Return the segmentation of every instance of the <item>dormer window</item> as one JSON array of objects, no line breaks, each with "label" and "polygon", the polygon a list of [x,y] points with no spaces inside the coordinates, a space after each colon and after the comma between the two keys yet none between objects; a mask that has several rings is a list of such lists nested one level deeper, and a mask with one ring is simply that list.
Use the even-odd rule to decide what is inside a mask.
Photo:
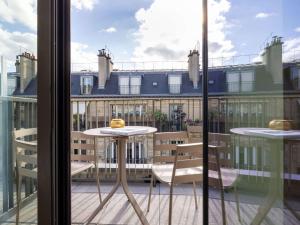
[{"label": "dormer window", "polygon": [[169,74],[168,79],[169,90],[171,94],[180,94],[181,88],[182,78],[181,80],[181,75],[170,75]]},{"label": "dormer window", "polygon": [[136,94],[134,95],[140,94],[141,81],[141,77],[139,76],[134,76],[130,77],[130,93],[132,94]]},{"label": "dormer window", "polygon": [[123,76],[119,77],[119,86],[120,94],[122,95],[129,94],[129,77],[127,76]]},{"label": "dormer window", "polygon": [[294,68],[292,71],[292,81],[294,88],[299,90],[300,88],[300,68]]},{"label": "dormer window", "polygon": [[248,71],[241,71],[241,91],[244,92],[251,92],[253,91],[254,81],[254,72],[250,70]]},{"label": "dormer window", "polygon": [[141,76],[120,76],[119,79],[119,86],[120,94],[123,95],[133,94],[134,95],[140,94],[141,80]]},{"label": "dormer window", "polygon": [[227,86],[228,92],[249,92],[253,91],[254,85],[254,71],[250,70],[246,70],[244,71],[228,71],[226,76],[227,82]]},{"label": "dormer window", "polygon": [[83,77],[82,75],[80,80],[81,90],[81,94],[86,95],[87,95],[91,94],[93,86],[93,76],[89,76],[85,75]]},{"label": "dormer window", "polygon": [[228,92],[239,92],[240,90],[240,76],[239,72],[227,72],[227,82]]}]

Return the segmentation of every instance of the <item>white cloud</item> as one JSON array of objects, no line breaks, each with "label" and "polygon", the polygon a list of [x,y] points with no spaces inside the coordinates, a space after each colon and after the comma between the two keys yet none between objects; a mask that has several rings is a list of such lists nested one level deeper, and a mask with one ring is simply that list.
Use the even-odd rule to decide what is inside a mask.
[{"label": "white cloud", "polygon": [[37,49],[37,38],[36,34],[31,33],[11,32],[7,31],[0,27],[0,56],[4,56],[7,60],[9,64],[9,69],[15,69],[11,67],[15,64],[14,63],[16,58],[16,56],[25,51],[32,53],[36,55]]},{"label": "white cloud", "polygon": [[[0,27],[0,56],[4,56],[8,64],[9,71],[15,71],[14,63],[15,63],[16,56],[26,51],[35,55],[37,55],[37,38],[36,34],[30,33],[22,33],[17,31],[15,32],[10,32]],[[97,60],[97,52],[92,51],[88,50],[88,45],[76,42],[71,42],[71,57],[72,67],[73,71],[88,70],[98,71]]]},{"label": "white cloud", "polygon": [[270,17],[274,14],[270,13],[260,12],[262,13],[257,13],[255,16],[255,18],[262,19]]},{"label": "white cloud", "polygon": [[37,0],[21,0],[23,1],[15,0],[0,0],[0,20],[13,24],[18,23],[20,23],[24,25],[33,31],[37,31]]},{"label": "white cloud", "polygon": [[283,61],[288,62],[286,61],[291,61],[297,59],[299,60],[300,58],[300,37],[298,37],[294,38],[288,39],[284,41],[283,50],[284,51],[283,56]]},{"label": "white cloud", "polygon": [[[300,58],[300,37],[295,37],[297,38],[291,38],[284,41],[283,48],[283,53],[282,58],[283,56],[283,62],[289,62],[295,60],[299,60]],[[264,51],[262,49],[258,56],[253,59],[252,61],[255,62],[261,62],[262,60],[261,56]]]},{"label": "white cloud", "polygon": [[104,29],[101,31],[108,33],[112,33],[117,32],[117,29],[114,27],[111,27]]},{"label": "white cloud", "polygon": [[71,45],[71,70],[73,71],[88,70],[92,71],[96,71],[98,70],[97,59],[97,52],[92,51],[88,50],[88,45],[76,42],[72,42]]},{"label": "white cloud", "polygon": [[71,0],[71,3],[73,7],[79,10],[86,9],[88,10],[92,10],[96,4],[97,4],[98,0]]},{"label": "white cloud", "polygon": [[[139,24],[139,29],[135,32],[134,37],[137,44],[134,50],[132,61],[152,61],[181,60],[186,61],[189,50],[194,48],[201,41],[202,35],[202,22],[201,1],[197,0],[190,0],[186,1],[178,0],[154,0],[150,7],[146,9],[142,8],[137,11],[135,17]],[[209,18],[209,49],[210,57],[218,57],[222,56],[226,57],[234,55],[233,46],[232,42],[228,40],[224,32],[228,24],[225,15],[230,10],[230,2],[227,0],[209,0],[209,7],[210,11]]]},{"label": "white cloud", "polygon": [[298,28],[295,28],[295,32],[300,32],[300,27],[296,27]]}]

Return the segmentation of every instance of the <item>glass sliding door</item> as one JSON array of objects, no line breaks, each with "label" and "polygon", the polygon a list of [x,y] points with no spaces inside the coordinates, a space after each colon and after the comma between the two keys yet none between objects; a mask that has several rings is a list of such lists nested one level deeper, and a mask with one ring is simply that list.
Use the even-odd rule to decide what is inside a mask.
[{"label": "glass sliding door", "polygon": [[[106,0],[92,1],[72,1],[71,8],[72,27],[71,40],[71,112],[71,162],[74,166],[89,160],[90,168],[74,171],[71,181],[72,192],[71,211],[72,223],[77,224],[95,223],[104,224],[168,224],[169,216],[170,184],[176,152],[176,145],[200,143],[198,151],[193,154],[187,152],[186,158],[197,158],[196,162],[186,163],[181,169],[184,173],[186,179],[174,187],[172,212],[172,224],[202,224],[202,145],[202,127],[203,121],[202,112],[200,58],[201,24],[201,1],[197,0],[186,1],[176,0],[156,0],[150,1],[130,0],[126,2],[121,0]],[[154,128],[158,131],[149,134],[130,136],[121,147],[120,138],[103,136],[99,129],[110,127],[112,119],[123,119],[126,126]],[[115,189],[115,182],[120,180],[120,168],[123,168],[122,177],[127,175],[128,188],[136,200],[136,204],[130,204],[122,187]],[[162,172],[167,167],[167,179],[161,177],[164,173],[155,174],[154,169],[159,167]],[[109,201],[104,200],[112,190],[117,190]],[[99,192],[105,205],[102,209]],[[191,178],[195,172],[195,185]],[[139,206],[143,212],[136,210]]]},{"label": "glass sliding door", "polygon": [[37,65],[38,61],[37,52],[37,0],[29,1],[13,0],[15,1],[0,1],[0,5],[2,13],[0,13],[0,107],[0,224],[27,224],[25,223],[37,224],[37,159],[38,155],[37,146]]},{"label": "glass sliding door", "polygon": [[299,160],[300,141],[299,112],[299,101],[300,95],[298,82],[299,72],[299,13],[299,4],[295,1],[226,1],[215,1],[209,5],[209,31],[208,35],[209,49],[209,70],[208,74],[209,114],[209,224],[247,224],[251,225],[266,224],[286,225],[300,224],[299,215]]}]

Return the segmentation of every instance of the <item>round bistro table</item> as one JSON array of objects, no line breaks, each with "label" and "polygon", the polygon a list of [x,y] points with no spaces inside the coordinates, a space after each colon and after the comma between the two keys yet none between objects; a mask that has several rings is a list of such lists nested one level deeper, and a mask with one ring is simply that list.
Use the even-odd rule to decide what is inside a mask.
[{"label": "round bistro table", "polygon": [[268,194],[265,201],[260,206],[256,215],[254,219],[250,225],[257,225],[261,224],[263,220],[266,216],[279,196],[282,196],[282,188],[283,160],[283,150],[284,146],[283,141],[286,140],[292,140],[300,138],[300,130],[288,130],[290,131],[275,130],[268,128],[234,128],[229,131],[236,135],[238,135],[258,138],[263,138],[267,140],[270,145],[271,151],[272,151],[270,159],[272,163],[271,164],[272,167]]},{"label": "round bistro table", "polygon": [[102,128],[90,129],[83,132],[84,134],[95,137],[100,137],[104,138],[106,137],[110,137],[114,138],[117,142],[117,148],[118,154],[117,161],[118,165],[117,172],[117,178],[116,183],[109,194],[106,197],[94,211],[87,220],[84,225],[90,224],[91,222],[102,209],[117,190],[119,186],[122,186],[123,190],[132,206],[134,209],[140,220],[143,225],[150,225],[146,218],[141,209],[137,203],[133,195],[130,191],[128,187],[126,171],[126,142],[130,136],[140,136],[154,133],[158,130],[152,127],[136,126],[127,126],[124,128],[130,128],[134,133],[134,130],[140,131],[138,133],[126,135],[119,135],[104,133],[102,132],[110,128]]}]

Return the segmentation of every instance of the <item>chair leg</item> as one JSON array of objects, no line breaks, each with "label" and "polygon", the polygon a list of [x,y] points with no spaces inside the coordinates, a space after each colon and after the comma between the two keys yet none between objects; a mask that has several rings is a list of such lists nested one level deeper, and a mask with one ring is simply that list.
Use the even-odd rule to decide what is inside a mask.
[{"label": "chair leg", "polygon": [[96,171],[96,176],[97,188],[99,197],[100,205],[102,202],[102,200],[100,187],[99,172],[99,170],[97,166],[95,167]]},{"label": "chair leg", "polygon": [[224,190],[221,186],[220,192],[221,196],[221,200],[222,214],[223,225],[226,225],[227,224],[226,217],[225,207],[224,194]]},{"label": "chair leg", "polygon": [[148,204],[147,208],[147,212],[149,212],[150,208],[151,197],[153,186],[154,175],[152,173],[151,178],[150,186],[149,193]]},{"label": "chair leg", "polygon": [[196,189],[196,185],[194,180],[193,182],[193,188],[195,203],[195,207],[197,211],[198,209],[197,198]]},{"label": "chair leg", "polygon": [[173,184],[172,182],[170,188],[170,192],[169,207],[169,218],[168,225],[172,225],[172,208],[173,194]]},{"label": "chair leg", "polygon": [[239,195],[238,194],[236,185],[234,186],[235,198],[236,202],[237,212],[239,222],[241,222],[240,210],[239,203]]},{"label": "chair leg", "polygon": [[16,187],[17,191],[17,201],[16,216],[16,225],[19,225],[20,216],[21,202],[21,192],[22,180],[22,176],[18,175],[17,176],[17,180],[16,178],[17,183]]}]

